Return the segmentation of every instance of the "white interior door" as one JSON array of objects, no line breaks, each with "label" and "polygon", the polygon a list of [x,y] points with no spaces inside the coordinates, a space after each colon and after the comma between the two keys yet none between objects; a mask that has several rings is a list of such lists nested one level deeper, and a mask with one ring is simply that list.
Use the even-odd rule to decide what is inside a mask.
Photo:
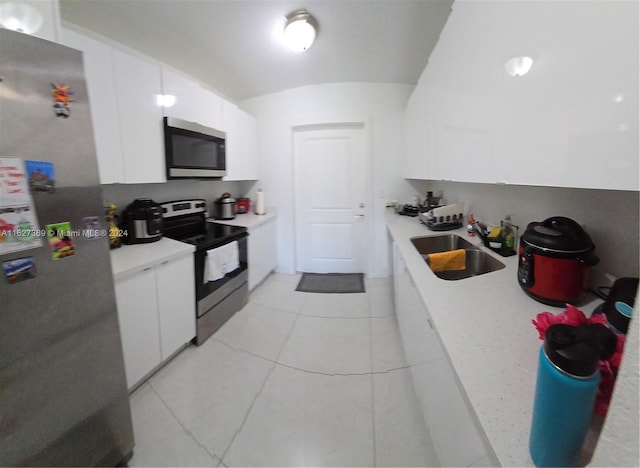
[{"label": "white interior door", "polygon": [[350,273],[365,272],[364,253],[368,243],[366,224],[366,197],[367,164],[364,125],[350,125],[346,126],[301,129],[294,131],[294,149],[296,184],[296,254],[298,271],[321,273]]}]

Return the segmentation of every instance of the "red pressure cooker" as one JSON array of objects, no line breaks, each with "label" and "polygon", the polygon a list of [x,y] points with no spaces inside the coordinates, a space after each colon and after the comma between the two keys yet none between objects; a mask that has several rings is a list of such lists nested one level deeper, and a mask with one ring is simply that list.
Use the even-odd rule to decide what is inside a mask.
[{"label": "red pressure cooker", "polygon": [[589,236],[577,222],[565,217],[551,217],[542,222],[533,222],[528,225],[520,240],[519,252],[518,281],[524,292],[537,301],[550,305],[562,307],[568,304],[577,305],[585,296],[588,286],[591,267],[598,263],[599,259],[594,253],[595,247]]}]

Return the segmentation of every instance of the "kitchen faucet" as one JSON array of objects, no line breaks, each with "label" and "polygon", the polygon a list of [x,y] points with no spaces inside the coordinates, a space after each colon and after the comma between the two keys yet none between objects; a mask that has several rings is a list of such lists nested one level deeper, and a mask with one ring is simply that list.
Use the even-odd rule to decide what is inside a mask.
[{"label": "kitchen faucet", "polygon": [[479,221],[474,221],[473,226],[474,230],[479,237],[482,241],[483,244],[486,244],[487,236],[488,235],[487,228],[486,224],[483,223]]}]

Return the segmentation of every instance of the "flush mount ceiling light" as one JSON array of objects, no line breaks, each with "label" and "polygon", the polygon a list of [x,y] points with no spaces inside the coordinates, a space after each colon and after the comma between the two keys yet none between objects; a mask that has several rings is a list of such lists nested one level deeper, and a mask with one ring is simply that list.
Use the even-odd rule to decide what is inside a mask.
[{"label": "flush mount ceiling light", "polygon": [[43,16],[37,9],[30,5],[19,2],[9,2],[0,4],[0,27],[28,34],[34,34],[39,30],[43,23]]},{"label": "flush mount ceiling light", "polygon": [[521,56],[519,57],[514,57],[509,60],[505,63],[505,69],[507,73],[511,76],[522,76],[529,72],[531,68],[533,63],[533,58],[526,56]]},{"label": "flush mount ceiling light", "polygon": [[290,49],[300,52],[307,50],[311,46],[315,39],[317,34],[317,22],[307,10],[297,10],[288,15],[284,31],[284,41]]}]

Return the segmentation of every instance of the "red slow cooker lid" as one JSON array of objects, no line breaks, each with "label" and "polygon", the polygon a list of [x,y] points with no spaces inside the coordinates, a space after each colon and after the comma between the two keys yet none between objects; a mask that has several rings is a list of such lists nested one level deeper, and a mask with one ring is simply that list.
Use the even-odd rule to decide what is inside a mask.
[{"label": "red slow cooker lid", "polygon": [[530,246],[545,251],[565,254],[569,253],[578,254],[588,252],[595,249],[590,237],[578,223],[569,218],[557,216],[549,218],[541,222],[533,222],[529,224],[521,239]]}]

